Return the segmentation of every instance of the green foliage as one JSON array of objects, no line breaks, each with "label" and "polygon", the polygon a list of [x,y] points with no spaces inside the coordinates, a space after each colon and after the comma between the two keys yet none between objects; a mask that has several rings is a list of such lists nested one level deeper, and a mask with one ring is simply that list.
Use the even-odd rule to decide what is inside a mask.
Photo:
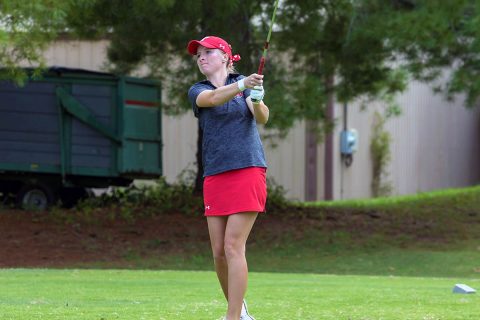
[{"label": "green foliage", "polygon": [[390,147],[391,143],[391,136],[389,132],[384,129],[386,119],[381,116],[377,111],[374,115],[374,119],[371,142],[370,148],[372,160],[372,182],[371,187],[373,196],[376,197],[389,195],[392,190],[391,185],[384,180],[388,177],[387,167],[391,159]]},{"label": "green foliage", "polygon": [[[357,9],[349,0],[331,2],[321,0],[311,1],[286,0],[281,3],[272,37],[266,69],[266,103],[271,105],[271,120],[266,128],[277,130],[281,136],[299,119],[314,120],[326,126],[330,125],[325,119],[325,105],[328,98],[334,93],[342,100],[349,101],[363,95],[377,95],[386,90],[393,94],[404,89],[406,77],[395,77],[396,70],[385,63],[391,52],[386,52],[380,32],[371,32],[372,23],[379,23],[364,4]],[[185,48],[189,40],[211,34],[225,37],[242,57],[237,67],[241,73],[248,74],[256,70],[273,9],[274,1],[239,1],[235,0],[193,1],[118,1],[92,0],[72,5],[68,20],[73,28],[85,37],[110,36],[111,42],[108,53],[113,68],[118,72],[133,72],[140,64],[145,63],[151,68],[151,76],[161,79],[168,95],[165,100],[167,112],[178,113],[191,109],[185,95],[190,85],[201,78],[194,63]],[[236,28],[226,28],[230,25]]]},{"label": "green foliage", "polygon": [[[480,27],[479,22],[480,4],[473,0],[439,2],[430,0],[406,1],[390,1],[372,0],[357,2],[346,0],[335,1],[317,0],[284,0],[280,5],[265,72],[267,93],[266,102],[272,106],[272,116],[268,128],[278,130],[283,134],[299,119],[323,121],[325,100],[334,93],[339,101],[351,101],[364,95],[377,97],[385,91],[394,94],[404,90],[408,74],[418,79],[433,81],[439,76],[444,68],[454,68],[450,80],[444,89],[450,97],[460,92],[467,92],[467,103],[472,106],[480,93],[479,73]],[[132,72],[144,62],[151,68],[151,75],[161,80],[168,93],[166,110],[175,114],[189,110],[185,92],[192,83],[201,78],[185,49],[188,40],[214,33],[229,40],[243,59],[238,65],[240,72],[248,74],[255,71],[269,25],[274,1],[202,0],[147,0],[143,1],[103,0],[62,1],[58,0],[24,1],[4,0],[1,5],[0,61],[7,69],[2,76],[22,81],[25,76],[16,66],[22,61],[42,66],[41,50],[61,31],[68,30],[86,38],[108,37],[111,41],[108,53],[114,72]],[[398,78],[398,68],[404,69],[403,75]],[[336,85],[327,84],[333,76]]]},{"label": "green foliage", "polygon": [[262,13],[261,7],[269,1],[207,0],[176,1],[172,0],[121,1],[91,0],[86,4],[81,2],[72,6],[68,16],[69,24],[82,36],[91,38],[105,36],[111,39],[108,55],[113,71],[123,73],[134,72],[136,67],[144,63],[150,68],[150,76],[160,79],[167,95],[164,100],[165,111],[172,114],[177,114],[191,109],[186,96],[189,86],[201,78],[193,59],[187,52],[186,47],[189,40],[202,38],[207,35],[213,34],[226,38],[232,45],[234,53],[238,53],[243,57],[237,68],[246,73],[252,72],[260,50],[260,41],[256,30],[251,23],[253,17]]},{"label": "green foliage", "polygon": [[267,191],[268,195],[267,199],[266,208],[267,212],[275,214],[278,213],[288,211],[288,208],[293,204],[286,197],[286,190],[280,185],[275,182],[273,178],[267,178]]},{"label": "green foliage", "polygon": [[[407,77],[394,66],[389,64],[389,58],[396,53],[385,47],[385,33],[377,25],[382,24],[369,2],[335,1],[304,1],[288,0],[283,3],[281,14],[279,18],[280,30],[276,36],[280,50],[289,52],[295,62],[290,67],[290,80],[287,87],[294,92],[294,105],[301,110],[294,116],[318,121],[325,126],[330,124],[326,122],[325,105],[329,96],[336,96],[337,100],[347,102],[366,96],[372,99],[380,99],[385,93],[392,95],[405,90]],[[388,7],[389,3],[382,6]]]},{"label": "green foliage", "polygon": [[0,70],[0,80],[4,79],[13,80],[18,84],[22,85],[27,78],[26,72],[18,67],[24,65],[36,67],[34,75],[38,75],[41,68],[45,66],[45,62],[43,56],[43,51],[48,43],[54,40],[57,35],[63,28],[63,24],[67,8],[67,2],[60,0],[41,0],[35,1],[19,0],[3,0],[0,4],[0,64],[4,68]]},{"label": "green foliage", "polygon": [[108,192],[96,197],[90,198],[81,202],[76,206],[75,211],[80,212],[85,216],[93,214],[96,210],[108,208],[113,213],[111,217],[113,219],[117,218],[129,221],[132,221],[143,216],[152,216],[171,213],[173,212],[193,215],[197,215],[203,213],[203,201],[201,197],[193,196],[193,186],[180,183],[168,184],[163,177],[153,185],[140,187],[133,185],[127,188],[113,188]]},{"label": "green foliage", "polygon": [[[445,76],[447,70],[447,82],[437,84],[437,89],[445,94],[447,98],[451,98],[460,93],[466,93],[466,106],[475,106],[480,96],[480,18],[480,2],[473,0],[445,1],[419,0],[412,2],[411,8],[404,10],[378,10],[378,16],[384,19],[383,26],[390,50],[395,50],[398,63],[403,64],[414,78],[424,81],[432,82]],[[377,4],[383,1],[377,0]]]},{"label": "green foliage", "polygon": [[[184,171],[180,176],[176,183],[168,184],[163,177],[154,183],[140,187],[133,185],[126,188],[119,187],[113,188],[107,192],[95,197],[89,198],[80,202],[73,210],[78,219],[88,224],[93,223],[98,220],[98,215],[104,212],[108,208],[108,217],[101,218],[109,220],[118,219],[132,222],[139,218],[172,213],[180,213],[188,215],[203,215],[203,198],[193,193],[195,173],[191,171]],[[290,203],[286,198],[284,189],[275,183],[272,179],[268,179],[268,188],[267,211],[275,213],[286,211]],[[53,208],[50,212],[60,220],[71,223],[74,219],[71,213],[66,213],[59,208]]]}]

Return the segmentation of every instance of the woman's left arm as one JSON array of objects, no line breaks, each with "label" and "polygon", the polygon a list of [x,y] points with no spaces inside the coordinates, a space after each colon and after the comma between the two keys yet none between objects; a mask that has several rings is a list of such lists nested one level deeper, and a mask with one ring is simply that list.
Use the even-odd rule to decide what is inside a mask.
[{"label": "woman's left arm", "polygon": [[269,111],[268,107],[264,104],[263,99],[265,95],[265,91],[263,86],[254,86],[246,100],[247,104],[255,118],[257,123],[264,124],[268,123],[269,115]]},{"label": "woman's left arm", "polygon": [[251,96],[246,99],[247,105],[254,116],[256,120],[257,123],[261,124],[265,124],[268,122],[269,116],[269,108],[264,104],[263,100],[261,100],[257,103],[256,101],[255,103],[251,100]]}]

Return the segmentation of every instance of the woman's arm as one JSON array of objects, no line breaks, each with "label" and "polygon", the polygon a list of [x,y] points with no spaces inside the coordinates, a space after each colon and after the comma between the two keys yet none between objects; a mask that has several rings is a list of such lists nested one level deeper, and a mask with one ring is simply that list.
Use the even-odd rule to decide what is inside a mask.
[{"label": "woman's arm", "polygon": [[254,116],[257,123],[261,124],[265,124],[268,122],[269,116],[269,107],[264,104],[263,100],[262,100],[257,103],[252,102],[251,97],[248,97],[246,100],[248,106],[250,110]]},{"label": "woman's arm", "polygon": [[198,107],[213,107],[222,105],[231,99],[240,92],[237,82],[231,84],[220,87],[213,90],[205,90],[200,93],[196,99],[196,103]]},{"label": "woman's arm", "polygon": [[227,85],[219,87],[213,90],[205,90],[200,93],[196,99],[196,103],[198,107],[213,107],[222,105],[235,97],[238,93],[242,91],[246,88],[252,88],[255,86],[259,85],[261,86],[263,82],[263,75],[253,74],[243,79],[243,83],[245,87],[241,90],[239,87],[239,82],[237,82]]}]

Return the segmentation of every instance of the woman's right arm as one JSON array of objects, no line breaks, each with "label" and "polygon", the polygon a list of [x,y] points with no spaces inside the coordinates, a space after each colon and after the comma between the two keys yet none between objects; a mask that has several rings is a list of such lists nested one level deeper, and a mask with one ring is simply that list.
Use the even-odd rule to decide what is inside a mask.
[{"label": "woman's right arm", "polygon": [[[198,107],[213,107],[222,105],[235,97],[241,91],[237,82],[231,84],[220,87],[213,90],[204,90],[198,95],[196,99],[196,103]],[[252,88],[258,85],[262,85],[263,81],[263,75],[253,74],[243,79],[244,81],[245,88]]]},{"label": "woman's right arm", "polygon": [[204,90],[197,96],[196,103],[198,107],[213,107],[221,105],[232,99],[236,95],[240,92],[239,88],[237,82],[217,88],[213,90]]}]

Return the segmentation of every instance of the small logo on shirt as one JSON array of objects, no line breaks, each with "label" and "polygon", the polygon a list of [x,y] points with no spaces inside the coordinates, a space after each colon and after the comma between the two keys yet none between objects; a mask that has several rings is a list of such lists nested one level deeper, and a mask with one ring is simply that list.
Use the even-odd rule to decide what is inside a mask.
[{"label": "small logo on shirt", "polygon": [[238,93],[234,98],[236,99],[241,98],[243,98],[244,94],[243,96],[243,92]]},{"label": "small logo on shirt", "polygon": [[210,209],[210,206],[207,206],[205,207],[207,211],[208,210]]}]

